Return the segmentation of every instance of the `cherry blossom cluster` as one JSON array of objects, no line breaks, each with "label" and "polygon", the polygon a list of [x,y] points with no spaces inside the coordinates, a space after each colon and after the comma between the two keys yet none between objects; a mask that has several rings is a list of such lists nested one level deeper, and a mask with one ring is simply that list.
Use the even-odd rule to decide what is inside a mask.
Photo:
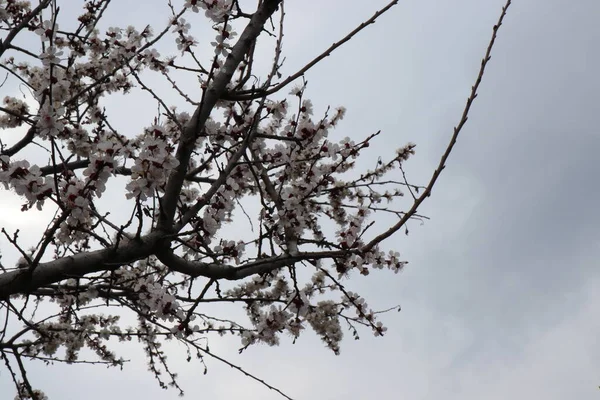
[{"label": "cherry blossom cluster", "polygon": [[26,198],[29,204],[24,205],[23,209],[31,208],[35,205],[41,211],[45,201],[54,191],[54,185],[52,181],[49,177],[42,177],[40,169],[37,165],[31,166],[29,162],[25,160],[19,161],[11,161],[8,156],[0,156],[0,182],[6,190],[12,189],[17,194]]},{"label": "cherry blossom cluster", "polygon": [[29,107],[25,101],[18,99],[14,97],[7,96],[3,99],[3,103],[5,106],[3,109],[4,113],[0,117],[0,128],[5,129],[10,128],[14,128],[22,125],[24,121],[28,118],[29,112]]},{"label": "cherry blossom cluster", "polygon": [[[188,33],[191,27],[191,24],[187,22],[185,18],[180,18],[174,17],[171,23],[174,27],[172,31],[178,34],[176,41],[177,49],[181,51],[182,55],[183,54],[192,50],[190,49],[198,43],[195,38]],[[153,58],[157,59],[158,52],[157,54],[152,54]],[[158,64],[158,69],[160,69],[160,64]]]},{"label": "cherry blossom cluster", "polygon": [[86,181],[80,179],[75,176],[71,176],[68,180],[62,180],[59,184],[60,202],[68,212],[65,220],[60,225],[60,229],[57,235],[57,239],[63,243],[68,244],[74,241],[83,240],[88,236],[87,232],[91,229],[92,215],[91,205],[92,203],[92,187],[86,185]]},{"label": "cherry blossom cluster", "polygon": [[[301,236],[306,229],[311,229],[316,239],[322,239],[322,231],[316,214],[325,214],[334,220],[342,228],[338,231],[339,243],[344,249],[356,248],[359,244],[357,240],[363,227],[363,222],[370,212],[368,205],[361,204],[364,196],[356,183],[378,180],[393,168],[393,164],[406,160],[410,154],[414,153],[414,145],[410,145],[399,151],[395,159],[353,182],[346,182],[338,178],[341,174],[350,170],[361,151],[369,146],[369,139],[358,144],[346,137],[337,143],[328,139],[330,128],[334,126],[342,119],[345,112],[344,108],[339,108],[332,117],[315,122],[312,118],[312,104],[308,99],[300,100],[299,113],[286,118],[288,108],[283,101],[276,105],[270,104],[269,111],[275,121],[267,126],[270,131],[275,133],[280,126],[279,136],[291,140],[277,141],[272,148],[266,147],[266,140],[255,144],[254,149],[262,160],[276,166],[281,165],[272,176],[273,185],[277,190],[278,195],[280,204],[273,211],[268,208],[263,209],[263,217],[269,227],[273,228],[277,243],[284,243],[284,228],[291,228],[297,236]],[[349,217],[343,201],[346,199],[359,201],[357,214]],[[302,98],[304,87],[296,87],[289,93]],[[402,192],[398,190],[392,194],[383,194],[391,198],[401,196]],[[327,195],[329,207],[325,201],[317,200]],[[371,196],[379,196],[376,191],[371,190]],[[268,194],[268,187],[263,188]]]},{"label": "cherry blossom cluster", "polygon": [[62,314],[58,322],[42,322],[37,324],[33,332],[35,339],[24,343],[24,355],[32,357],[43,355],[53,357],[60,348],[64,347],[66,360],[71,362],[78,360],[80,350],[85,347],[92,349],[101,360],[113,364],[122,364],[123,360],[120,359],[102,343],[112,336],[121,334],[121,328],[117,325],[120,316],[79,315],[75,319],[72,312]]},{"label": "cherry blossom cluster", "polygon": [[179,165],[179,161],[172,155],[174,148],[168,141],[167,133],[164,127],[160,125],[154,125],[147,129],[144,136],[138,139],[140,143],[135,147],[139,147],[139,151],[136,156],[134,164],[131,168],[131,180],[126,187],[128,191],[126,197],[131,198],[136,197],[143,201],[152,196],[156,190],[161,190],[167,179],[171,171]]},{"label": "cherry blossom cluster", "polygon": [[157,266],[155,260],[141,260],[136,266],[128,268],[125,267],[117,269],[114,273],[114,284],[125,289],[131,290],[141,308],[141,312],[148,317],[152,316],[159,319],[171,322],[178,320],[182,320],[184,316],[183,310],[171,291],[157,281],[157,276],[162,268]]},{"label": "cherry blossom cluster", "polygon": [[204,10],[206,17],[212,20],[217,23],[223,21],[231,13],[233,5],[233,0],[185,0],[184,7],[190,9],[195,13],[197,13],[201,10]]},{"label": "cherry blossom cluster", "polygon": [[332,301],[325,300],[317,303],[316,307],[312,308],[311,312],[307,313],[306,319],[313,329],[322,339],[331,350],[338,354],[340,350],[339,346],[343,337],[343,333],[340,324],[338,315],[339,313],[339,306]]},{"label": "cherry blossom cluster", "polygon": [[[378,132],[360,140],[336,134],[347,111],[343,106],[319,113],[306,95],[306,82],[296,85],[286,95],[279,90],[291,82],[281,81],[281,32],[273,31],[278,42],[272,69],[265,80],[253,70],[255,45],[237,41],[237,24],[255,16],[242,12],[235,0],[179,0],[180,11],[169,1],[170,16],[163,29],[124,27],[96,28],[108,0],[86,1],[75,31],[65,33],[61,15],[50,12],[27,19],[32,6],[19,0],[0,0],[0,30],[17,29],[20,23],[42,46],[23,55],[16,47],[3,62],[10,76],[28,89],[26,98],[6,97],[0,110],[0,128],[27,131],[21,142],[0,143],[0,184],[25,199],[24,211],[50,203],[57,209],[40,244],[28,251],[22,251],[16,238],[11,241],[23,256],[21,270],[43,274],[45,265],[57,265],[66,271],[60,279],[31,290],[40,302],[47,299],[58,311],[49,318],[29,318],[18,355],[27,358],[78,362],[82,348],[90,347],[104,364],[117,365],[123,362],[108,347],[109,338],[138,339],[146,352],[149,368],[162,386],[177,385],[160,345],[163,340],[178,340],[197,352],[198,358],[211,353],[203,341],[210,333],[239,335],[243,349],[256,344],[278,345],[286,335],[296,339],[304,330],[312,330],[332,352],[339,354],[344,328],[369,327],[377,337],[387,330],[361,296],[346,289],[348,278],[384,268],[398,273],[406,263],[396,251],[385,252],[373,239],[374,214],[386,212],[403,217],[389,205],[416,186],[388,179],[415,151],[410,143],[370,170],[356,174],[357,158],[364,156]],[[157,115],[139,116],[141,131],[123,132],[112,121],[107,99],[113,94],[127,94],[135,88],[158,104]],[[194,24],[201,9],[216,32],[207,62],[195,52]],[[240,322],[210,315],[210,303],[233,302],[243,305],[248,319]],[[89,311],[105,305],[117,305],[136,314],[137,326],[125,326],[121,318]],[[101,199],[110,187],[121,188],[122,201],[131,206],[122,213],[106,207]],[[101,262],[83,274],[69,274],[69,261],[82,255]],[[20,159],[22,148],[34,144],[46,150],[48,155],[40,164]],[[163,79],[181,101],[174,107],[154,85],[156,79]],[[163,57],[154,46],[160,39],[170,36],[178,55]],[[225,229],[243,214],[252,222],[252,233]],[[45,396],[28,386],[19,384],[17,399]],[[241,205],[253,201],[260,207],[249,212]],[[191,73],[194,85],[180,78]],[[265,23],[255,34],[272,29]],[[161,381],[166,372],[171,383]]]},{"label": "cherry blossom cluster", "polygon": [[[345,220],[339,219],[344,224],[344,228],[338,231],[337,234],[339,238],[339,242],[341,247],[346,249],[359,247],[359,237],[362,232],[367,215],[368,216],[369,212],[368,208],[361,206],[355,215],[349,215]],[[339,201],[339,198],[334,200]]]},{"label": "cherry blossom cluster", "polygon": [[230,220],[228,217],[234,209],[235,204],[235,200],[238,196],[238,192],[244,190],[234,178],[228,178],[224,185],[221,186],[213,198],[209,206],[205,209],[202,220],[203,224],[202,229],[206,234],[204,237],[204,241],[207,245],[211,242],[211,238],[214,237],[218,230],[222,227],[224,222]]},{"label": "cherry blossom cluster", "polygon": [[[44,392],[38,389],[33,389],[33,393],[31,393],[25,382],[19,382],[17,386],[17,393],[14,398],[14,400],[49,400],[49,399]],[[0,10],[0,18],[2,17],[1,8]]]},{"label": "cherry blossom cluster", "polygon": [[31,5],[30,1],[22,0],[0,0],[0,21],[5,22],[9,26],[15,26],[19,24],[23,19],[31,10]]},{"label": "cherry blossom cluster", "polygon": [[[272,345],[279,345],[279,334],[285,331],[297,339],[308,323],[327,346],[337,354],[339,353],[339,346],[343,336],[340,323],[340,315],[341,305],[329,300],[323,300],[311,305],[309,297],[315,293],[310,287],[305,290],[290,292],[286,281],[278,278],[273,284],[273,289],[260,295],[268,298],[273,297],[277,298],[285,293],[288,298],[283,306],[270,305],[266,312],[261,310],[259,303],[254,302],[247,307],[247,311],[254,326],[254,330],[242,331],[241,336],[244,347],[260,342]],[[230,296],[236,292],[229,292]],[[254,284],[258,283],[255,278]]]},{"label": "cherry blossom cluster", "polygon": [[365,300],[357,294],[349,291],[350,292],[345,293],[343,299],[342,304],[344,307],[354,309],[356,312],[356,316],[359,321],[363,321],[371,326],[375,336],[382,336],[387,329],[380,321],[375,321],[376,319],[375,312],[367,307],[368,305]]},{"label": "cherry blossom cluster", "polygon": [[236,263],[240,264],[240,259],[243,257],[246,246],[246,244],[242,241],[235,242],[231,240],[222,240],[220,244],[214,247],[213,250],[216,255],[223,255],[223,262],[228,262],[232,258]]},{"label": "cherry blossom cluster", "polygon": [[71,278],[66,280],[58,289],[57,291],[59,295],[51,300],[52,301],[57,303],[61,308],[62,313],[68,313],[74,307],[81,307],[89,305],[94,300],[98,297],[98,291],[95,287],[90,286],[83,288],[77,280]]},{"label": "cherry blossom cluster", "polygon": [[[387,329],[381,322],[376,320],[376,314],[358,294],[349,291],[342,294],[342,300],[338,302],[327,300],[313,301],[317,295],[329,292],[336,293],[339,289],[339,284],[333,280],[331,284],[326,284],[328,274],[321,268],[313,276],[311,281],[302,290],[292,289],[282,274],[272,274],[262,277],[255,277],[250,281],[226,292],[226,298],[251,298],[269,299],[282,304],[278,305],[271,302],[251,302],[247,305],[246,310],[254,328],[240,332],[243,348],[261,342],[272,346],[279,344],[281,333],[286,332],[294,337],[298,337],[308,324],[330,349],[338,355],[343,334],[341,327],[341,319],[345,320],[354,330],[353,323],[368,326],[372,329],[375,336],[382,336]],[[354,316],[345,315],[344,310],[354,310]]]},{"label": "cherry blossom cluster", "polygon": [[[368,147],[368,142],[358,144],[346,138],[336,143],[328,140],[328,128],[336,125],[343,116],[344,108],[337,109],[333,117],[316,122],[311,119],[312,106],[309,100],[301,100],[299,114],[287,119],[287,101],[269,102],[267,112],[272,118],[265,126],[265,132],[296,140],[276,141],[273,147],[268,147],[268,139],[257,139],[251,147],[259,159],[281,167],[269,177],[278,194],[278,198],[270,198],[274,208],[266,207],[260,212],[266,227],[272,229],[274,242],[284,246],[287,226],[299,237],[310,227],[318,240],[323,238],[315,212],[323,211],[325,207],[302,199],[315,199],[325,195],[330,199],[331,211],[324,211],[342,226],[338,234],[340,248],[349,249],[360,247],[358,239],[366,219],[371,211],[366,204],[359,205],[357,213],[349,214],[343,204],[344,198],[364,202],[364,196],[351,183],[334,178],[335,173],[345,172],[350,168],[352,160],[357,157],[361,149]],[[309,322],[313,328],[334,351],[339,351],[339,319],[329,317],[329,328],[321,317],[334,315],[321,310],[318,305],[311,305],[305,292],[297,293],[290,289],[285,280],[276,278],[274,282],[264,277],[255,277],[250,282],[228,292],[226,296],[234,298],[249,298],[256,297],[283,301],[293,295],[295,300],[282,307],[254,301],[247,309],[255,328],[241,333],[243,346],[261,342],[273,345],[279,343],[278,334],[284,331],[296,335],[303,329],[303,321]],[[234,205],[233,199],[240,196],[238,189],[241,181],[251,186],[253,176],[236,169],[236,182],[228,179],[202,218],[208,238],[195,237],[190,243],[190,248],[196,248],[209,241],[211,235],[215,235]],[[386,266],[397,272],[405,265],[395,252],[388,256],[376,249],[360,256],[355,253],[335,266],[339,274],[346,276],[354,268],[364,275],[368,275],[370,268],[382,268]],[[222,146],[225,142],[232,143],[240,127],[251,123],[253,114],[249,112],[241,113],[230,107],[225,114],[238,122],[233,127],[214,123],[208,141]],[[356,307],[358,320],[372,327],[377,336],[386,330],[380,323],[375,321],[373,311],[364,311],[364,304],[357,300]],[[365,181],[379,178],[392,168],[390,163],[381,166],[360,179]],[[306,294],[324,290],[325,275],[317,271],[314,282],[319,284],[319,289],[309,288]],[[403,161],[414,152],[412,145],[398,152],[395,162]],[[268,193],[268,182],[259,181],[260,191]],[[378,198],[398,196],[400,191],[391,195],[386,193]],[[295,89],[292,94],[298,96],[302,94],[302,89]],[[339,302],[338,309],[344,305]]]},{"label": "cherry blossom cluster", "polygon": [[218,33],[217,34],[214,42],[211,42],[211,44],[214,48],[215,54],[217,56],[227,56],[228,52],[231,48],[231,44],[237,33],[233,30],[231,24],[226,23],[222,25],[217,25],[216,29]]}]

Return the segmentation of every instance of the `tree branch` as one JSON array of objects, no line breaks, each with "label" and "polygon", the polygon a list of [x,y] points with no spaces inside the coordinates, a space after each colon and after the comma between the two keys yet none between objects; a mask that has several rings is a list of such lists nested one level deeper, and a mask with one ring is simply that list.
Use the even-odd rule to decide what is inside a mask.
[{"label": "tree branch", "polygon": [[164,196],[161,201],[161,210],[157,229],[171,229],[175,213],[180,190],[183,184],[191,155],[195,147],[196,140],[204,126],[218,100],[221,99],[237,67],[262,31],[265,23],[277,9],[282,0],[265,0],[260,5],[229,54],[225,63],[204,94],[203,100],[186,126],[177,149],[176,156],[180,164],[172,173],[167,183]]},{"label": "tree branch", "polygon": [[366,252],[371,250],[378,244],[398,231],[413,215],[417,213],[418,208],[431,193],[433,187],[441,174],[457,140],[458,136],[468,119],[468,114],[471,108],[473,102],[477,96],[477,91],[482,80],[487,64],[491,58],[491,52],[494,45],[498,30],[502,23],[508,8],[511,4],[511,0],[508,0],[503,8],[497,23],[493,28],[493,32],[484,57],[481,62],[480,69],[474,85],[472,87],[471,92],[468,98],[460,120],[454,131],[446,150],[442,156],[437,167],[420,197],[417,197],[411,208],[398,222],[383,233],[377,236],[361,249]]},{"label": "tree branch", "polygon": [[44,0],[34,9],[28,13],[18,25],[10,31],[4,40],[0,40],[0,56],[2,56],[5,51],[11,47],[11,42],[20,31],[27,26],[27,24],[45,8],[49,5],[51,0]]},{"label": "tree branch", "polygon": [[250,90],[227,93],[224,97],[224,99],[231,100],[250,100],[270,95],[280,90],[304,74],[311,68],[322,60],[327,57],[335,50],[351,39],[362,30],[369,25],[374,23],[376,19],[398,3],[398,0],[393,0],[384,7],[375,13],[372,17],[361,24],[342,39],[339,41],[334,43],[327,49],[308,63],[301,69],[295,73],[289,76],[283,81],[270,89],[264,90]]}]

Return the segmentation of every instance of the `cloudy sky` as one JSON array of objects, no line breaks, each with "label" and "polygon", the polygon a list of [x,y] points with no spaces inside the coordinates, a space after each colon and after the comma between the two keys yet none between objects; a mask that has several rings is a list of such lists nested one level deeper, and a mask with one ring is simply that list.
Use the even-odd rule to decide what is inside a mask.
[{"label": "cloudy sky", "polygon": [[[359,342],[347,337],[340,356],[334,356],[311,334],[304,335],[295,345],[287,342],[276,348],[256,347],[237,357],[237,340],[212,341],[210,347],[297,399],[352,399],[395,398],[427,400],[524,399],[596,399],[600,397],[600,320],[597,315],[600,305],[600,222],[597,153],[600,149],[600,102],[599,1],[514,0],[502,29],[477,100],[441,180],[420,212],[432,218],[425,225],[411,224],[409,236],[399,235],[387,243],[410,262],[402,274],[376,273],[347,282],[349,288],[362,294],[376,310],[401,303],[402,312],[380,316],[389,329],[385,337],[375,338],[365,330]],[[308,92],[317,110],[344,104],[349,110],[337,133],[357,139],[380,129],[384,132],[373,146],[372,159],[410,141],[417,143],[417,154],[406,166],[411,181],[424,184],[437,163],[460,115],[504,0],[402,1],[374,24],[307,74]],[[143,398],[166,400],[177,399],[176,391],[161,391],[148,373],[139,348],[126,348],[125,357],[134,360],[121,371],[92,367],[31,367],[30,378],[54,400]],[[371,15],[386,1],[306,0],[287,3],[286,72],[292,72]],[[268,400],[280,397],[224,365],[209,361],[208,375],[174,348],[172,359],[188,398]],[[116,0],[107,16],[115,25],[165,23],[166,9],[159,0],[142,9],[125,0]],[[12,398],[9,377],[3,370],[0,374],[0,399]],[[15,223],[0,211],[0,223],[5,227]],[[1,193],[5,205],[9,202],[6,192]]]}]

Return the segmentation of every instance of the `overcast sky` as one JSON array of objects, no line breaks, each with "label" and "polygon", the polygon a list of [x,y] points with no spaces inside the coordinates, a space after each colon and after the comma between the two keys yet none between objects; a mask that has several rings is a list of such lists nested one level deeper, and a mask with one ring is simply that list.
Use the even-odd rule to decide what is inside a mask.
[{"label": "overcast sky", "polygon": [[[600,29],[597,24],[600,8],[598,0],[514,0],[502,29],[478,97],[442,178],[420,211],[432,219],[422,226],[412,223],[409,236],[399,235],[387,243],[410,262],[402,274],[376,273],[347,282],[348,289],[361,293],[376,310],[401,303],[403,311],[380,316],[389,330],[382,339],[365,330],[357,342],[348,334],[339,357],[332,355],[313,334],[305,334],[294,346],[287,340],[277,349],[259,345],[238,356],[239,340],[211,341],[211,348],[298,399],[345,399],[398,398],[414,400],[543,399],[599,399],[600,378],[600,272],[597,265],[600,254],[598,167],[600,112]],[[349,113],[334,134],[359,139],[380,129],[384,132],[372,146],[372,157],[389,154],[408,141],[417,142],[417,154],[406,166],[412,183],[425,183],[445,148],[460,115],[504,0],[405,0],[307,74],[309,96],[319,111],[328,106],[346,105]],[[177,391],[161,391],[146,368],[141,349],[124,349],[131,361],[122,371],[93,367],[31,367],[30,378],[54,400],[177,399]],[[294,71],[384,5],[386,1],[306,0],[287,2],[286,73]],[[185,363],[183,353],[173,350],[172,360],[188,399],[226,400],[241,396],[248,400],[278,399],[276,394],[215,361],[208,361],[209,373],[204,377],[198,363]],[[115,0],[106,17],[115,25],[165,24],[167,12],[158,0],[140,9],[138,1]],[[0,375],[0,399],[12,398],[13,390],[5,370]],[[17,222],[0,210],[0,225],[11,227]],[[205,18],[197,16],[192,23],[206,24]],[[3,205],[13,201],[2,191]]]}]

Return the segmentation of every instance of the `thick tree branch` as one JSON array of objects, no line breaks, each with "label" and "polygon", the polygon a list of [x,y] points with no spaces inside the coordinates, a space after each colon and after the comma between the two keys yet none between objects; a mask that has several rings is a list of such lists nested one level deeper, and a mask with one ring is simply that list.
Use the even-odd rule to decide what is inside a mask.
[{"label": "thick tree branch", "polygon": [[195,147],[195,143],[218,100],[221,99],[237,67],[262,31],[265,23],[277,9],[282,0],[265,0],[260,5],[229,54],[225,63],[206,91],[203,100],[186,126],[176,153],[176,157],[180,164],[172,173],[167,183],[164,196],[161,201],[161,210],[158,225],[158,229],[170,229],[173,222],[180,191],[184,181],[191,155]]},{"label": "thick tree branch", "polygon": [[53,261],[38,264],[35,270],[22,269],[0,274],[0,299],[7,299],[10,295],[21,294],[26,294],[40,287],[66,279],[84,276],[91,273],[115,269],[121,266],[146,257],[153,253],[162,237],[161,232],[154,232],[136,241],[131,241],[119,247],[81,253],[70,256],[66,256]]},{"label": "thick tree branch", "polygon": [[239,280],[253,275],[267,273],[286,266],[292,265],[301,261],[325,259],[332,259],[344,257],[348,255],[347,251],[302,252],[294,255],[286,254],[278,256],[263,258],[238,266],[234,266],[222,264],[196,262],[186,260],[176,255],[170,250],[161,250],[157,255],[160,261],[172,270],[192,277],[196,277],[200,276],[213,279]]},{"label": "thick tree branch", "polygon": [[36,125],[32,125],[28,130],[24,136],[19,141],[9,148],[3,151],[0,151],[0,156],[5,155],[11,157],[27,146],[34,139],[36,130]]}]

